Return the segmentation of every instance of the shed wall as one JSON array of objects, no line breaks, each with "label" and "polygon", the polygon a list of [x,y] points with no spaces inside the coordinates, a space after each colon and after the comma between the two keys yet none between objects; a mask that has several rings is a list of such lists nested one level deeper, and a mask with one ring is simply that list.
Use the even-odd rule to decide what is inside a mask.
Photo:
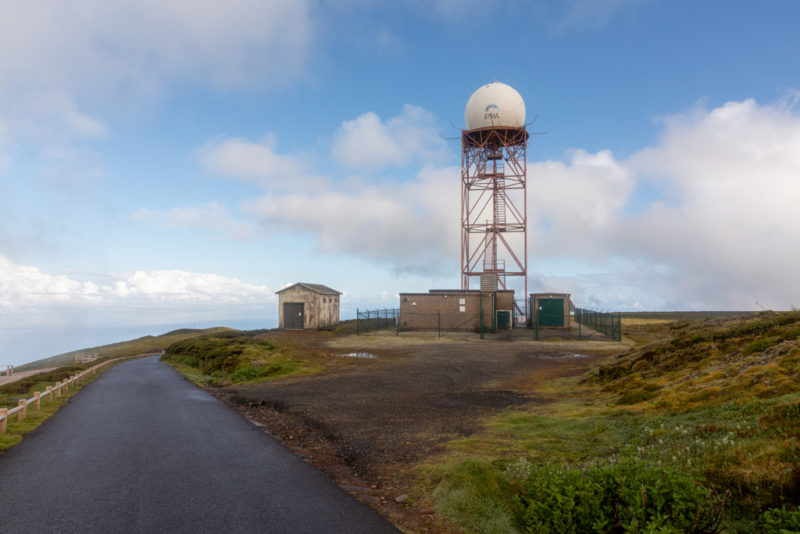
[{"label": "shed wall", "polygon": [[483,293],[476,291],[453,291],[433,290],[429,293],[400,293],[400,315],[398,319],[400,328],[414,330],[438,329],[453,331],[478,331],[481,323],[481,310],[483,314],[483,324],[487,327],[492,327],[494,310],[513,310],[513,291],[497,292],[496,309],[492,293]]},{"label": "shed wall", "polygon": [[339,295],[323,295],[299,286],[285,290],[279,294],[279,328],[285,328],[283,304],[287,302],[304,304],[304,328],[330,328],[339,324]]}]

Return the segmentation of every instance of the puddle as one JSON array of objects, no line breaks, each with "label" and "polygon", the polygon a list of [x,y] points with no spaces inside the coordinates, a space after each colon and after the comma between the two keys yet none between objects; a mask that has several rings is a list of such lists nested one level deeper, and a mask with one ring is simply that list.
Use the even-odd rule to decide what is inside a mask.
[{"label": "puddle", "polygon": [[367,352],[351,352],[353,353],[337,354],[335,356],[344,357],[354,358],[367,359],[373,359],[377,357],[375,355]]}]

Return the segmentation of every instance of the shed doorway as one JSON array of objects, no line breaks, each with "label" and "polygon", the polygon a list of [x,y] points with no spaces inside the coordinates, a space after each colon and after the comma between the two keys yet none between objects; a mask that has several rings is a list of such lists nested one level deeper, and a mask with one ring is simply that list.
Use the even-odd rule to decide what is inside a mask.
[{"label": "shed doorway", "polygon": [[538,301],[539,306],[538,311],[538,325],[544,327],[564,327],[564,299],[560,298],[539,298]]},{"label": "shed doorway", "polygon": [[284,328],[289,329],[304,329],[304,303],[284,303],[283,313],[284,321]]}]

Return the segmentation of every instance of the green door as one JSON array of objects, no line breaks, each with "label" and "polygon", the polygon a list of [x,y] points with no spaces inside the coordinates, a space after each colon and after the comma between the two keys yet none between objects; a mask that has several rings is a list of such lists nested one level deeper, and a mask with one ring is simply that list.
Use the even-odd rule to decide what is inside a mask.
[{"label": "green door", "polygon": [[507,329],[511,328],[511,310],[499,310],[496,312],[497,316],[497,330]]},{"label": "green door", "polygon": [[564,299],[560,298],[540,298],[538,301],[538,325],[544,327],[564,327]]}]

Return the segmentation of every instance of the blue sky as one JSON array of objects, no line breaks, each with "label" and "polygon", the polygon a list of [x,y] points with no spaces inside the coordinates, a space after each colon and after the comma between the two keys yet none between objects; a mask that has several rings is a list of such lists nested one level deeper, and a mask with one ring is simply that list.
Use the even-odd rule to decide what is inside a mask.
[{"label": "blue sky", "polygon": [[800,306],[800,216],[800,72],[797,68],[799,5],[795,2],[612,0],[527,1],[405,0],[166,2],[156,0],[0,3],[0,365],[183,326],[275,327],[277,312],[276,290],[296,281],[322,282],[344,292],[341,315],[352,318],[356,308],[395,306],[397,292],[459,286],[459,145],[457,140],[468,96],[486,82],[501,81],[513,86],[525,100],[532,131],[546,131],[528,148],[529,290],[570,292],[578,305],[607,310],[717,309],[783,309]]}]

